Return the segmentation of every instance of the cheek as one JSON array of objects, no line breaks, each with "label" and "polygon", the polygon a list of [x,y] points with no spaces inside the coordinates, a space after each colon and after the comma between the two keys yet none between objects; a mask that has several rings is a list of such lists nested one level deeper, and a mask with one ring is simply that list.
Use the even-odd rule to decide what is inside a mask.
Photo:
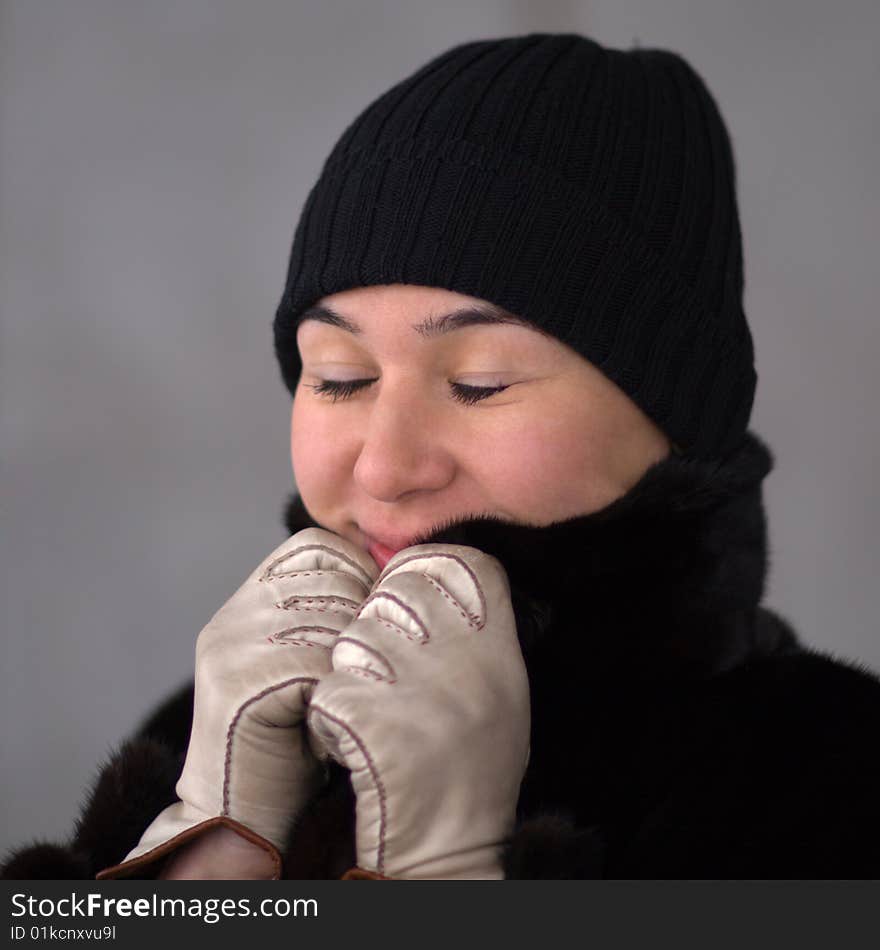
[{"label": "cheek", "polygon": [[602,461],[608,458],[603,433],[593,432],[582,418],[556,417],[550,412],[517,420],[482,443],[482,450],[474,458],[474,465],[479,467],[481,481],[504,510],[518,519],[535,523],[546,523],[598,510],[620,494],[613,482],[608,465]]},{"label": "cheek", "polygon": [[344,495],[353,468],[347,435],[338,418],[330,425],[325,413],[297,397],[294,401],[291,417],[291,461],[297,489],[310,512],[319,521],[335,507]]}]

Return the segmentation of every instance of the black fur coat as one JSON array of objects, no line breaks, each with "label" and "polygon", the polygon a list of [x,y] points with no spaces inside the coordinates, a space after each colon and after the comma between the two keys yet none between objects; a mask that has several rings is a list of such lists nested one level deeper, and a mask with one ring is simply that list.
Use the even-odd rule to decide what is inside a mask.
[{"label": "black fur coat", "polygon": [[[751,433],[722,465],[673,456],[655,465],[629,493],[600,512],[541,529],[476,519],[442,528],[429,539],[470,544],[497,556],[509,571],[520,637],[530,678],[532,710],[531,758],[521,791],[518,825],[503,854],[508,878],[880,878],[880,681],[866,669],[803,648],[785,621],[760,605],[768,561],[761,484],[773,464],[768,448]],[[102,768],[69,843],[26,846],[6,857],[5,878],[87,878],[124,858],[154,816],[173,799],[192,720],[191,683],[160,707]],[[354,799],[346,772],[335,768],[324,791],[296,823],[285,854],[285,878],[337,878],[354,864]],[[295,496],[284,510],[289,534],[313,522]]]}]

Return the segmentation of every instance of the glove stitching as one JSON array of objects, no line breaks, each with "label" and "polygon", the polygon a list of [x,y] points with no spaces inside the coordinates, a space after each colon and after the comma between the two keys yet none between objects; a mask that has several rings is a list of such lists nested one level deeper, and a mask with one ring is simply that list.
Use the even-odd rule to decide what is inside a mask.
[{"label": "glove stitching", "polygon": [[271,693],[297,683],[306,683],[317,684],[318,680],[316,677],[295,677],[266,688],[240,705],[231,721],[227,731],[227,737],[224,764],[223,799],[221,815],[231,817],[229,810],[229,789],[231,778],[231,768],[232,748],[235,730],[239,721],[245,709],[265,696]]},{"label": "glove stitching", "polygon": [[480,629],[482,625],[477,617],[467,612],[457,599],[455,599],[449,591],[440,584],[437,580],[427,573],[421,574],[443,597],[449,601],[472,628]]},{"label": "glove stitching", "polygon": [[[366,607],[373,602],[381,599],[385,599],[390,601],[399,607],[407,614],[421,632],[421,636],[414,635],[419,639],[425,641],[430,640],[430,635],[424,624],[412,608],[394,594],[380,589],[375,591],[365,600],[356,614],[356,618],[363,618],[363,612]],[[375,618],[384,622],[386,618]]]},{"label": "glove stitching", "polygon": [[[358,608],[358,602],[347,598],[319,595],[308,597],[304,597],[300,595],[295,595],[274,605],[278,608],[285,610],[314,610],[320,612],[325,612],[328,606],[342,606],[351,609]],[[316,607],[304,606],[303,605],[318,603],[326,605]]]},{"label": "glove stitching", "polygon": [[286,645],[293,646],[301,646],[317,648],[327,650],[327,646],[309,641],[303,638],[288,638],[277,640],[269,636],[266,641],[275,646],[282,646]]},{"label": "glove stitching", "polygon": [[360,585],[363,589],[365,594],[370,591],[370,584],[364,582],[359,578],[347,572],[339,571],[290,571],[275,573],[269,578],[258,578],[262,582],[284,578],[288,579],[296,577],[309,578],[326,577],[330,577],[335,579],[342,578],[346,580],[351,580]]},{"label": "glove stitching", "polygon": [[[351,672],[362,670],[377,680],[392,683],[397,682],[397,675],[392,665],[379,651],[360,640],[349,636],[340,636],[337,641],[337,645],[346,642],[354,645],[376,658],[380,664],[387,668],[390,674],[390,678],[374,670],[364,667],[351,666],[339,667],[333,666],[334,669],[341,669]],[[331,664],[334,658],[331,653]]]},{"label": "glove stitching", "polygon": [[392,621],[378,618],[368,618],[381,625],[386,627],[396,633],[421,646],[425,645],[430,641],[430,636],[426,632],[424,636],[414,633],[396,624]]},{"label": "glove stitching", "polygon": [[329,576],[350,578],[360,582],[360,578],[354,578],[350,573],[342,571],[306,570],[297,570],[291,571],[272,573],[271,578],[260,578],[261,581],[272,578],[301,576],[302,577],[318,577]]},{"label": "glove stitching", "polygon": [[312,624],[304,624],[291,627],[267,637],[268,641],[274,643],[283,643],[287,642],[296,643],[306,643],[310,645],[320,645],[301,637],[291,636],[300,632],[307,633],[324,633],[336,636],[339,632],[336,628]]},{"label": "glove stitching", "polygon": [[339,672],[345,672],[375,681],[384,682],[395,682],[388,679],[377,672],[363,667],[346,666],[338,669]]},{"label": "glove stitching", "polygon": [[385,838],[387,823],[387,796],[377,768],[363,740],[349,725],[320,706],[312,703],[309,708],[309,723],[317,712],[347,731],[358,747],[370,771],[378,795],[380,816],[379,827],[379,842],[377,848],[377,866],[376,870],[380,873],[384,873]]},{"label": "glove stitching", "polygon": [[456,554],[444,552],[437,553],[417,553],[406,556],[395,562],[393,561],[388,564],[375,583],[374,588],[378,588],[391,573],[397,572],[401,566],[414,560],[427,559],[446,559],[451,560],[459,564],[472,580],[480,602],[481,619],[478,624],[478,629],[482,629],[485,624],[487,611],[485,595],[476,575],[466,561]]},{"label": "glove stitching", "polygon": [[373,583],[372,579],[365,569],[352,558],[328,546],[319,544],[312,544],[299,547],[278,557],[268,566],[259,580],[263,582],[272,578],[275,567],[287,560],[306,551],[323,551],[341,560],[352,568],[357,574],[362,576],[358,579],[366,578],[365,585],[368,589]]}]

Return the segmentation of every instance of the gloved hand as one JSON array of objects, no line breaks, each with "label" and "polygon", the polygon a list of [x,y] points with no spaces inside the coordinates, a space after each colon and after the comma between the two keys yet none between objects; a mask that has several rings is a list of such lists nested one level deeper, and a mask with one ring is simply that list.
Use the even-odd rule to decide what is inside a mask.
[{"label": "gloved hand", "polygon": [[129,876],[216,826],[224,826],[270,851],[279,877],[281,868],[280,853],[293,819],[324,782],[325,770],[309,749],[304,726],[305,707],[318,680],[330,670],[330,652],[340,631],[348,625],[378,575],[378,567],[366,553],[339,536],[319,528],[307,528],[289,538],[262,562],[204,629],[197,640],[193,728],[185,762],[176,790],[180,800],[160,812],[122,864],[101,872],[97,878]]},{"label": "gloved hand", "polygon": [[395,878],[502,878],[499,849],[512,828],[529,750],[530,703],[527,675],[519,645],[506,575],[496,559],[468,546],[426,544],[405,549],[391,559],[355,619],[337,640],[331,658],[334,672],[323,677],[309,704],[307,724],[317,755],[332,757],[350,770],[356,797],[356,839],[358,868]]}]

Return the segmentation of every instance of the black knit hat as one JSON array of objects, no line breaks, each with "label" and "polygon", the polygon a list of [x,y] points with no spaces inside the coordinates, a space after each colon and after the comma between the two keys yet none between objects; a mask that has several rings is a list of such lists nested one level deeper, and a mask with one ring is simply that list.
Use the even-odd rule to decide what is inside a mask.
[{"label": "black knit hat", "polygon": [[320,297],[357,286],[402,283],[439,287],[481,298],[530,321],[574,348],[618,385],[685,453],[718,458],[735,448],[747,426],[756,386],[752,340],[742,308],[742,256],[731,147],[715,102],[698,75],[679,55],[657,49],[613,50],[579,35],[532,34],[463,44],[439,56],[376,100],[344,131],[308,197],[294,238],[285,290],[274,320],[275,345],[286,386],[294,392],[300,369],[295,339],[297,317]]}]

